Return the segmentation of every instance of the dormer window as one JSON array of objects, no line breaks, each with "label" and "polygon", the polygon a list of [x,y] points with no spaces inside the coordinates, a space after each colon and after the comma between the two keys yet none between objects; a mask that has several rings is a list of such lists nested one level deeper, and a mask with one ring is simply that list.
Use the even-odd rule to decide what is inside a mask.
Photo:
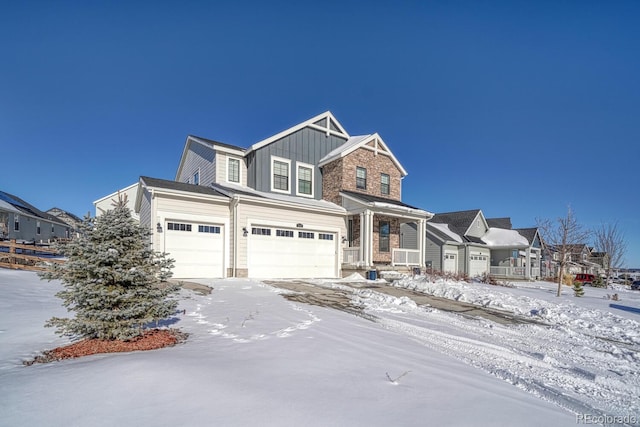
[{"label": "dormer window", "polygon": [[272,174],[271,187],[272,191],[279,192],[290,193],[290,160],[272,157],[272,168],[271,166]]},{"label": "dormer window", "polygon": [[193,176],[193,184],[195,185],[199,185],[200,183],[200,174],[199,170],[195,172]]},{"label": "dormer window", "polygon": [[361,167],[357,167],[356,170],[356,188],[366,190],[367,186],[366,177],[367,179],[367,173],[366,169]]},{"label": "dormer window", "polygon": [[227,181],[235,183],[240,183],[240,160],[235,158],[228,158],[227,177]]}]

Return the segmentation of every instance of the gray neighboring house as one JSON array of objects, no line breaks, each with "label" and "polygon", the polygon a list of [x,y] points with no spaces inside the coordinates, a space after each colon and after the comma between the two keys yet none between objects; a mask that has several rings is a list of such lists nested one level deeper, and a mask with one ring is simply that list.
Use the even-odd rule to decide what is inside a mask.
[{"label": "gray neighboring house", "polygon": [[62,238],[69,238],[73,229],[63,221],[55,216],[40,210],[15,195],[0,191],[0,239],[15,239],[22,242],[47,242]]},{"label": "gray neighboring house", "polygon": [[493,277],[512,279],[532,279],[540,276],[540,265],[542,254],[541,240],[537,228],[512,229],[511,218],[485,218],[480,209],[436,214],[427,224],[426,264],[435,270],[474,277],[490,273]]}]

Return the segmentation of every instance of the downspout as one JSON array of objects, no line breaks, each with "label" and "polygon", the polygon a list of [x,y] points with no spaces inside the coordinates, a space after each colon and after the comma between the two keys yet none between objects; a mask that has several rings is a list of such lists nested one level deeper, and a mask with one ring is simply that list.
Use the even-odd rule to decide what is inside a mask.
[{"label": "downspout", "polygon": [[231,202],[231,206],[233,218],[233,224],[234,246],[233,254],[232,271],[232,277],[236,278],[237,263],[238,245],[239,241],[238,236],[238,228],[237,207],[240,201],[240,195],[234,195]]}]

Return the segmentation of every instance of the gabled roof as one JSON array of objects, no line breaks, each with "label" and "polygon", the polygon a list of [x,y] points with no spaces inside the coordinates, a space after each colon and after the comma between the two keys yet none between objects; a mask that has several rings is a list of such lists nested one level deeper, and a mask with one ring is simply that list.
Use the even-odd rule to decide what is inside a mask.
[{"label": "gabled roof", "polygon": [[402,211],[430,217],[434,215],[433,214],[416,207],[407,204],[399,201],[366,194],[345,190],[341,190],[339,195],[345,196],[351,199],[373,207],[386,208],[393,210],[402,210]]},{"label": "gabled roof", "polygon": [[448,224],[444,223],[434,223],[431,221],[427,222],[427,227],[435,236],[440,238],[443,242],[448,241],[452,241],[458,243],[463,243],[463,238],[459,235],[454,232],[450,229]]},{"label": "gabled roof", "polygon": [[489,228],[481,240],[491,248],[525,248],[529,246],[527,239],[515,230],[496,228]]},{"label": "gabled roof", "polygon": [[538,228],[533,227],[535,228],[523,228],[515,229],[519,234],[526,238],[530,245],[534,242],[536,235],[538,235]]},{"label": "gabled roof", "polygon": [[216,141],[209,139],[193,135],[190,135],[187,137],[198,142],[204,143],[208,145],[218,147],[225,148],[242,152],[246,151],[245,150],[245,149],[241,147]]},{"label": "gabled roof", "polygon": [[253,144],[250,148],[246,150],[246,154],[270,144],[286,136],[306,127],[308,127],[325,132],[328,136],[330,134],[343,137],[348,139],[350,136],[329,110],[325,112],[285,130],[265,139]]},{"label": "gabled roof", "polygon": [[67,227],[66,223],[53,215],[42,211],[20,198],[14,195],[1,191],[0,192],[0,201],[4,202],[3,204],[10,206],[14,212],[42,219],[62,225]]},{"label": "gabled roof", "polygon": [[[436,223],[443,223],[448,224],[451,230],[457,234],[464,237],[469,241],[478,240],[478,239],[470,240],[466,235],[468,230],[473,224],[475,220],[481,213],[481,209],[475,209],[472,210],[442,213],[435,214],[433,218],[429,221]],[[480,241],[476,241],[476,243],[483,243]]]},{"label": "gabled roof", "polygon": [[346,156],[359,148],[363,147],[372,151],[378,154],[387,155],[398,169],[399,169],[403,177],[408,175],[406,171],[381,138],[377,132],[373,134],[350,137],[345,144],[342,145],[333,150],[320,160],[319,165],[321,167],[335,160]]},{"label": "gabled roof", "polygon": [[45,212],[49,214],[58,217],[58,215],[65,215],[77,222],[82,222],[82,219],[72,213],[56,207],[53,207]]}]

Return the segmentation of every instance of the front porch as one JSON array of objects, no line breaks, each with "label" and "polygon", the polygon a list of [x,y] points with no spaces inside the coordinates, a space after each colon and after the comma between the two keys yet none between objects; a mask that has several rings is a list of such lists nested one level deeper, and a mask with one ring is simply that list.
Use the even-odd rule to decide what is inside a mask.
[{"label": "front porch", "polygon": [[[399,248],[392,248],[391,255],[391,266],[416,267],[420,267],[424,264],[421,260],[421,251],[419,250]],[[348,267],[365,267],[368,265],[362,261],[361,247],[347,247],[343,249],[343,266]]]}]

